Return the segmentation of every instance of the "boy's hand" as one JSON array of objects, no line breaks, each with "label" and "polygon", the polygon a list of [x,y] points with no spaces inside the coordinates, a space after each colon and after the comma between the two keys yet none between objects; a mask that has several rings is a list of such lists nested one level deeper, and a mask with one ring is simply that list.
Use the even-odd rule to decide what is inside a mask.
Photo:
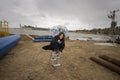
[{"label": "boy's hand", "polygon": [[59,45],[61,42],[59,39],[58,41]]}]

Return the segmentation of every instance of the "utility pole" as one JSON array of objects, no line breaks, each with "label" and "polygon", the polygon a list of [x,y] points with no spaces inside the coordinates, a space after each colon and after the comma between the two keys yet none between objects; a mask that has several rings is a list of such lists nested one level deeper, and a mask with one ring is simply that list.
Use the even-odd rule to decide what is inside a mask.
[{"label": "utility pole", "polygon": [[115,35],[115,28],[117,25],[117,21],[115,20],[116,16],[116,12],[120,11],[119,10],[119,9],[111,11],[110,12],[108,15],[108,18],[111,19],[110,34],[113,35]]}]

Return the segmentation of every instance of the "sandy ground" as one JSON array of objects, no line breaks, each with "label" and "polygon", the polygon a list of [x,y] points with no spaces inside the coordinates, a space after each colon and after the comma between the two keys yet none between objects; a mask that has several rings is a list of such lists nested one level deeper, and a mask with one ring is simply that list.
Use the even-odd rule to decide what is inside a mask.
[{"label": "sandy ground", "polygon": [[116,58],[120,58],[120,46],[118,45],[113,47],[107,46],[100,46],[94,45],[94,42],[92,41],[77,41],[79,40],[74,41],[66,40],[66,46],[62,54],[63,58],[62,59],[62,67],[60,67],[54,68],[49,65],[49,60],[51,53],[51,51],[47,50],[47,51],[42,49],[42,47],[49,44],[49,42],[40,42],[34,43],[29,39],[27,40],[24,35],[24,39],[22,38],[20,42],[14,47],[10,50],[6,56],[0,60],[0,80],[120,80],[120,75],[112,71],[97,64],[89,59],[91,57],[96,57],[102,54],[108,55]]}]

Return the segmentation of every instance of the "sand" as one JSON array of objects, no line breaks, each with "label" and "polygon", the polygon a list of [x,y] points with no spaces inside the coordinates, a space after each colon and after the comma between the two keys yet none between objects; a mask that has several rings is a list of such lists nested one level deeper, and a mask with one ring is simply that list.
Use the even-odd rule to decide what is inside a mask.
[{"label": "sand", "polygon": [[95,42],[93,41],[82,41],[76,40],[74,41],[66,40],[66,46],[62,54],[62,66],[60,67],[54,68],[49,64],[49,60],[51,53],[51,51],[49,50],[43,50],[42,47],[49,44],[49,42],[40,42],[34,43],[29,39],[22,38],[20,42],[8,52],[8,54],[1,59],[0,62],[0,80],[120,80],[120,75],[98,64],[97,64],[89,59],[91,57],[96,57],[103,54],[116,58],[120,59],[120,45],[112,46],[102,46],[94,45]]}]

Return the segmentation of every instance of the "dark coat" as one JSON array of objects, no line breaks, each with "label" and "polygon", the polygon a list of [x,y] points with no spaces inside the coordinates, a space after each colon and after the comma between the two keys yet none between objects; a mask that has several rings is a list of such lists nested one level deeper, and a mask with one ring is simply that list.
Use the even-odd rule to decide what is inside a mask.
[{"label": "dark coat", "polygon": [[[54,37],[50,44],[51,45],[44,46],[43,49],[47,50],[51,50],[55,51],[58,50],[62,52],[65,46],[65,40],[64,39],[60,39],[58,35]],[[58,43],[58,41],[59,39],[61,43]]]}]

